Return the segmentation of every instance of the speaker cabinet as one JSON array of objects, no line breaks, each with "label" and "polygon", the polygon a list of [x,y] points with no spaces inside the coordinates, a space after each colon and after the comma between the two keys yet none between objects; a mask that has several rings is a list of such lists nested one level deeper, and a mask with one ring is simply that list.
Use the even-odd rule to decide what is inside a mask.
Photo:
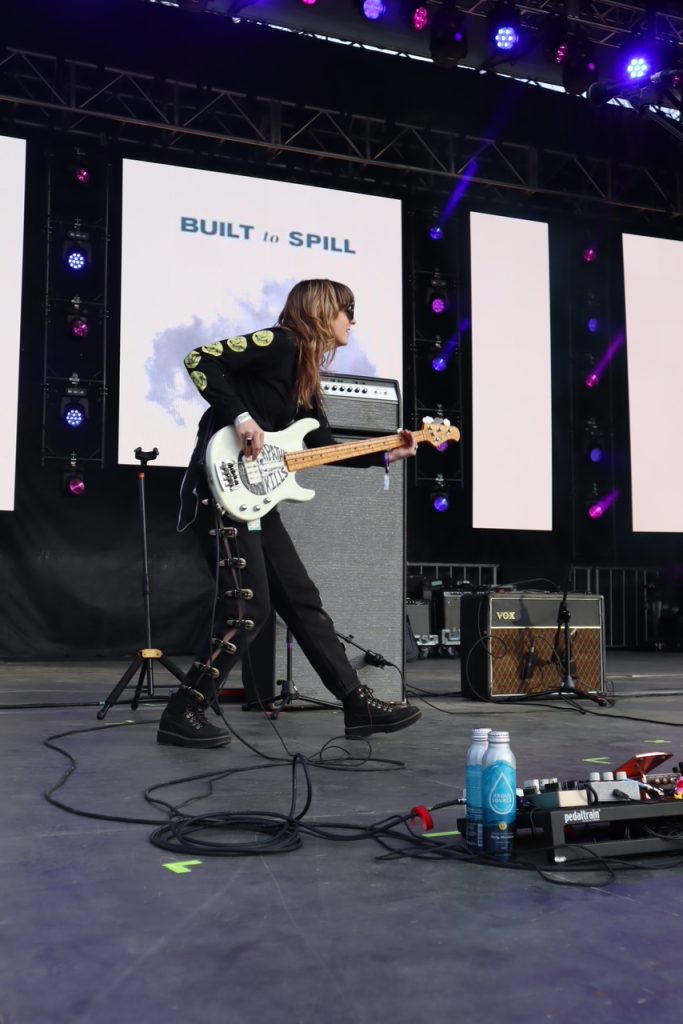
[{"label": "speaker cabinet", "polygon": [[[460,603],[462,693],[464,697],[481,700],[537,694],[559,689],[565,676],[565,627],[557,629],[561,595],[518,592],[508,593],[463,595]],[[576,689],[587,693],[600,692],[604,689],[604,612],[602,596],[571,594],[567,597],[570,633],[571,673]]]}]

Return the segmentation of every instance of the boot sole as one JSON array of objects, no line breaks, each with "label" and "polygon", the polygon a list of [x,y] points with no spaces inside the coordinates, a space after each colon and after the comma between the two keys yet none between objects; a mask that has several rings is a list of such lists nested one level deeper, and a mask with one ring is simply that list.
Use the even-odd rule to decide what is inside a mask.
[{"label": "boot sole", "polygon": [[157,734],[157,743],[163,745],[171,745],[182,746],[192,748],[214,748],[228,745],[231,741],[231,735],[221,736],[208,739],[195,739],[188,737],[183,737],[175,734],[159,731]]},{"label": "boot sole", "polygon": [[369,724],[360,726],[345,727],[345,734],[346,738],[365,738],[375,733],[391,733],[396,732],[408,727],[422,717],[422,712],[416,709],[414,714],[409,717],[405,717],[397,722],[382,726]]}]

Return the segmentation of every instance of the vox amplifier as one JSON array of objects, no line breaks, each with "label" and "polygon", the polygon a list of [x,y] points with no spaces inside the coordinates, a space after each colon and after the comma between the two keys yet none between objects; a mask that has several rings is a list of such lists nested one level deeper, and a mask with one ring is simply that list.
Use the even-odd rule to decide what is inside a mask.
[{"label": "vox amplifier", "polygon": [[[463,594],[460,604],[462,693],[464,697],[481,700],[537,694],[559,689],[565,675],[565,626],[557,626],[562,595],[522,592]],[[567,598],[570,637],[571,675],[576,689],[587,693],[600,692],[604,689],[604,611],[602,595],[569,594]]]}]

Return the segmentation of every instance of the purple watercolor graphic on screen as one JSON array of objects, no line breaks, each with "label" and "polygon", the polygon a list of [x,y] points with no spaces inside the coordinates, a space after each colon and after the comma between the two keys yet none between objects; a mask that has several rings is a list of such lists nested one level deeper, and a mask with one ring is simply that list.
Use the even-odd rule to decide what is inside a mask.
[{"label": "purple watercolor graphic on screen", "polygon": [[[258,302],[243,301],[234,296],[230,302],[231,312],[229,317],[220,317],[209,323],[194,315],[190,322],[168,327],[158,333],[152,341],[152,354],[145,360],[144,369],[148,383],[147,400],[163,408],[179,427],[194,426],[206,406],[187,374],[183,361],[190,350],[209,343],[271,326],[275,323],[295,280],[285,282],[269,282],[264,284]],[[361,376],[376,376],[376,367],[364,350],[362,335],[357,326],[352,332],[348,346],[338,351],[326,371]],[[189,424],[187,415],[189,402],[193,412]]]}]

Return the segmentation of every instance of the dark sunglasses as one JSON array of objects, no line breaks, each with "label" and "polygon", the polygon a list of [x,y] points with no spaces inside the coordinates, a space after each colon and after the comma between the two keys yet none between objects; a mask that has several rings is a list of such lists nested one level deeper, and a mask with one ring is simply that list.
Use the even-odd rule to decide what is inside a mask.
[{"label": "dark sunglasses", "polygon": [[351,302],[341,307],[341,310],[346,313],[349,319],[352,320],[354,319],[355,307],[355,302]]}]

